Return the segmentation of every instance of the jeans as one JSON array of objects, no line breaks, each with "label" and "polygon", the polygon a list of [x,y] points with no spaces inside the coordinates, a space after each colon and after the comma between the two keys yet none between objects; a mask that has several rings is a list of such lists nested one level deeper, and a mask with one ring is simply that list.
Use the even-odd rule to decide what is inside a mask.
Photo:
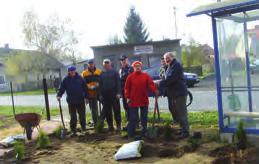
[{"label": "jeans", "polygon": [[95,126],[97,124],[98,116],[98,112],[97,99],[89,99],[89,106],[91,110],[92,119]]},{"label": "jeans", "polygon": [[79,104],[68,104],[69,111],[70,117],[70,128],[72,132],[76,132],[77,120],[77,114],[75,113],[78,113],[79,117],[80,124],[82,129],[84,130],[86,127],[86,120],[85,107],[85,103],[83,102]]},{"label": "jeans", "polygon": [[147,129],[148,115],[148,106],[144,106],[144,107],[133,107],[129,109],[130,119],[129,117],[128,132],[128,137],[130,138],[135,136],[136,126],[136,125],[138,122],[138,109],[140,108],[140,115],[141,119],[139,120],[141,120],[142,130],[141,134],[144,135],[145,135]]},{"label": "jeans", "polygon": [[174,107],[177,119],[177,120],[179,123],[181,127],[181,131],[184,133],[189,133],[189,126],[187,114],[186,100],[186,96],[183,96],[179,97],[173,98],[172,103],[173,101],[173,107]]}]

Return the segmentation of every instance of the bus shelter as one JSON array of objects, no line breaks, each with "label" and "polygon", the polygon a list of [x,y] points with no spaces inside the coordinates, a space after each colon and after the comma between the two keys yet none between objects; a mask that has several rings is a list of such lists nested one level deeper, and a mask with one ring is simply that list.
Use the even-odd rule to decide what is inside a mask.
[{"label": "bus shelter", "polygon": [[259,0],[225,0],[227,1],[218,2],[213,4],[201,6],[195,9],[186,16],[193,16],[205,14],[211,17],[213,35],[215,59],[216,81],[218,108],[219,122],[220,131],[224,133],[234,133],[240,120],[244,123],[245,129],[248,134],[259,134]]}]

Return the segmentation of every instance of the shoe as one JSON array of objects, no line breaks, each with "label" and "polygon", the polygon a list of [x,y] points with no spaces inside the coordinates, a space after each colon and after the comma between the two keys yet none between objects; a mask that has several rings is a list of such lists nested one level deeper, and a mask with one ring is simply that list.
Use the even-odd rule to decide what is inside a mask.
[{"label": "shoe", "polygon": [[76,137],[77,135],[77,133],[76,132],[72,132],[70,136],[71,137]]},{"label": "shoe", "polygon": [[114,131],[114,127],[109,127],[108,130],[109,131],[111,132]]},{"label": "shoe", "polygon": [[177,136],[177,139],[184,139],[189,137],[189,135],[190,137],[189,132],[183,132]]},{"label": "shoe", "polygon": [[116,131],[119,132],[121,131],[121,126],[117,126]]},{"label": "shoe", "polygon": [[171,122],[171,125],[175,125],[179,123],[178,122],[174,120]]},{"label": "shoe", "polygon": [[143,137],[138,135],[134,137],[134,141],[142,140]]},{"label": "shoe", "polygon": [[85,128],[81,128],[81,132],[86,132],[86,128],[84,127]]}]

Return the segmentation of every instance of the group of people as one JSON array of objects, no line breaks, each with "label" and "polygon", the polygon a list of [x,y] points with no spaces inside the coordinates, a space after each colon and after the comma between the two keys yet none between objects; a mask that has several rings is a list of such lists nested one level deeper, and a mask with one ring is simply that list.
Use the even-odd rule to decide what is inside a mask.
[{"label": "group of people", "polygon": [[[126,128],[129,138],[134,138],[137,125],[141,122],[141,135],[146,136],[148,117],[148,104],[149,106],[148,91],[152,92],[155,97],[159,96],[159,88],[163,88],[163,92],[161,94],[168,97],[168,105],[174,121],[174,123],[179,123],[181,127],[179,134],[181,138],[189,137],[189,128],[187,116],[186,102],[187,90],[184,80],[182,65],[177,61],[174,53],[168,52],[163,56],[160,70],[161,80],[154,82],[148,74],[142,71],[143,67],[141,61],[135,61],[130,66],[127,56],[121,56],[120,59],[121,68],[118,73],[115,69],[113,69],[111,60],[107,59],[103,59],[103,70],[96,68],[94,60],[88,60],[88,67],[79,75],[76,71],[76,67],[72,66],[68,67],[68,74],[62,81],[57,96],[58,101],[66,91],[67,96],[67,100],[70,116],[70,127],[73,135],[76,135],[77,113],[78,113],[82,131],[86,130],[85,108],[85,104],[89,103],[91,111],[94,126],[96,126],[99,120],[102,126],[106,119],[109,131],[114,131],[113,120],[113,113],[115,119],[117,132],[121,130],[121,121],[120,98],[122,98],[123,105],[128,123]],[[98,100],[102,103],[103,107],[99,117],[97,104]]]}]

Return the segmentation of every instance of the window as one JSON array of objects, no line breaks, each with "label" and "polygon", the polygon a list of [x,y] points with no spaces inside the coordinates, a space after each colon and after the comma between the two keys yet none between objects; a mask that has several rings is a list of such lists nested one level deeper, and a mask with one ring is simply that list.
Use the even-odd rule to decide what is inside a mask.
[{"label": "window", "polygon": [[5,82],[5,77],[2,75],[0,75],[0,84],[4,84]]}]

